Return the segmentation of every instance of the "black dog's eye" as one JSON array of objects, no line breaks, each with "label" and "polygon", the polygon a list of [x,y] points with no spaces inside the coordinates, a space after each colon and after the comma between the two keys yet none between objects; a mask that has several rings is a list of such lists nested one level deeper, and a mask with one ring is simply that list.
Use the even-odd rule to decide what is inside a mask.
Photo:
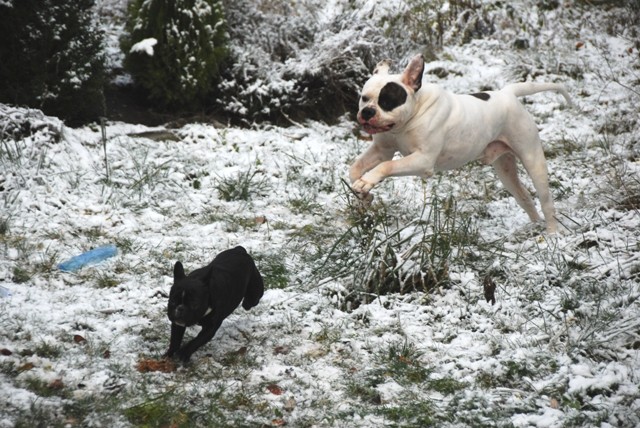
[{"label": "black dog's eye", "polygon": [[407,93],[404,88],[400,85],[394,82],[390,82],[385,85],[380,92],[378,103],[381,108],[385,111],[391,111],[396,108],[404,104],[407,98]]},{"label": "black dog's eye", "polygon": [[367,96],[363,95],[361,98],[362,102],[366,103],[371,99]]},{"label": "black dog's eye", "polygon": [[182,296],[175,294],[169,296],[169,304],[178,305],[182,303],[183,303],[183,296]]}]

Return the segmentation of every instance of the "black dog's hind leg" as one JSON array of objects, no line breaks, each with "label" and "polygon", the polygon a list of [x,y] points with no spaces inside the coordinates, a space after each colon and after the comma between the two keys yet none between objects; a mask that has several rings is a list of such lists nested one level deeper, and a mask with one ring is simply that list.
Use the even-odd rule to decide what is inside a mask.
[{"label": "black dog's hind leg", "polygon": [[208,342],[214,337],[217,331],[222,324],[223,318],[215,317],[207,318],[206,317],[202,324],[202,329],[197,336],[181,348],[177,353],[178,358],[185,363],[188,362],[191,356],[195,351]]},{"label": "black dog's hind leg", "polygon": [[169,348],[165,355],[167,357],[172,357],[180,348],[186,329],[186,327],[178,325],[179,324],[172,323],[171,328],[170,343]]},{"label": "black dog's hind leg", "polygon": [[255,266],[253,266],[253,270],[246,289],[244,299],[242,305],[245,310],[248,310],[257,305],[263,295],[264,291],[264,284],[263,279],[261,275]]}]

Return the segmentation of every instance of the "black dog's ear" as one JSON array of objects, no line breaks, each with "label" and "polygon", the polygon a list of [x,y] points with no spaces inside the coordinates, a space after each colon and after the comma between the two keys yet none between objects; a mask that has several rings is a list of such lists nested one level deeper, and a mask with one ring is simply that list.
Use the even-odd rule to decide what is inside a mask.
[{"label": "black dog's ear", "polygon": [[179,261],[177,261],[174,266],[174,273],[173,271],[174,276],[174,280],[182,279],[186,276],[184,270],[182,263]]}]

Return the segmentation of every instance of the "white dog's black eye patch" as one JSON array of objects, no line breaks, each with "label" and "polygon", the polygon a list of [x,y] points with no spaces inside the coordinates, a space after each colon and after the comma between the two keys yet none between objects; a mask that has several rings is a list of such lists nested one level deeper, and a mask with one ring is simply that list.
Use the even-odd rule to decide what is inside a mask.
[{"label": "white dog's black eye patch", "polygon": [[400,85],[396,83],[390,82],[385,85],[380,92],[378,101],[378,105],[385,111],[391,111],[396,108],[404,104],[407,98],[407,93],[405,89]]},{"label": "white dog's black eye patch", "polygon": [[484,101],[488,101],[490,98],[490,94],[489,94],[485,92],[479,92],[481,93],[476,93],[470,94],[470,95],[475,97]]}]

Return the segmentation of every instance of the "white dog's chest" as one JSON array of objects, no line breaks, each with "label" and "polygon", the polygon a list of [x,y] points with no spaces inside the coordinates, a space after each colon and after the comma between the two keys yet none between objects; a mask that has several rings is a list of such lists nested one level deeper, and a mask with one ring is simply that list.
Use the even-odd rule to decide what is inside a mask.
[{"label": "white dog's chest", "polygon": [[420,149],[420,145],[418,145],[413,142],[406,141],[405,139],[400,139],[396,141],[396,151],[400,153],[403,156],[407,156],[416,151]]},{"label": "white dog's chest", "polygon": [[394,150],[405,157],[415,153],[421,153],[425,159],[429,159],[433,164],[434,171],[440,171],[458,168],[471,161],[483,158],[483,151],[487,144],[491,142],[490,135],[476,135],[476,140],[471,133],[467,134],[454,132],[450,133],[437,132],[433,133],[423,132],[425,133],[418,133],[409,137],[405,135],[398,138],[393,142]]}]

